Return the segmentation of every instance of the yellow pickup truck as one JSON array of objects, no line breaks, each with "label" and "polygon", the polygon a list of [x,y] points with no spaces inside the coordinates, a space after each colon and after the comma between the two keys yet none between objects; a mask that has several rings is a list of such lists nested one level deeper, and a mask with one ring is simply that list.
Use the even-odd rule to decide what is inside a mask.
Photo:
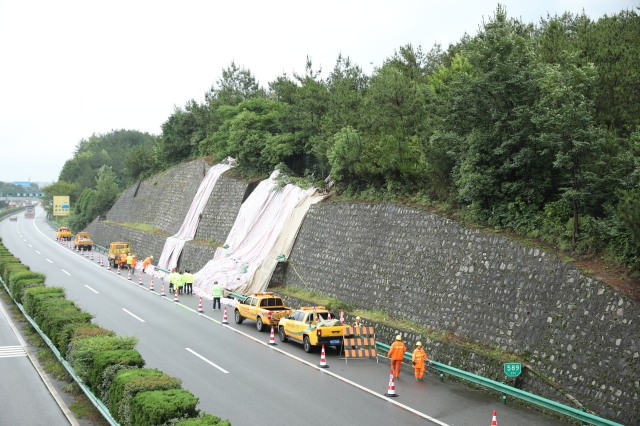
[{"label": "yellow pickup truck", "polygon": [[93,243],[88,233],[86,232],[78,232],[75,237],[74,242],[74,248],[77,248],[81,250],[91,250],[93,245]]},{"label": "yellow pickup truck", "polygon": [[281,297],[275,296],[273,292],[256,292],[248,296],[243,300],[236,304],[234,311],[234,316],[236,324],[241,324],[245,319],[249,319],[255,321],[257,330],[262,331],[271,326],[277,327],[280,319],[294,311],[293,309],[285,306]]},{"label": "yellow pickup truck", "polygon": [[72,235],[68,227],[62,226],[63,227],[59,227],[58,231],[56,233],[56,238],[59,240],[71,240]]},{"label": "yellow pickup truck", "polygon": [[286,342],[290,339],[302,343],[305,352],[309,352],[313,351],[315,347],[319,347],[323,344],[326,346],[334,346],[339,350],[343,341],[344,331],[347,326],[341,324],[339,320],[334,317],[329,318],[329,311],[322,306],[311,307],[309,306],[303,306],[291,314],[282,318],[279,323],[278,328],[279,337],[282,342]]}]

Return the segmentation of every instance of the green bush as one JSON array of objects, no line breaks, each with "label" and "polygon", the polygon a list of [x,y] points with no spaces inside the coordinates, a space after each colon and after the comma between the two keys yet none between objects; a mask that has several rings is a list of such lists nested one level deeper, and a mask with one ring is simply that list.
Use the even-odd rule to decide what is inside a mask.
[{"label": "green bush", "polygon": [[109,405],[108,407],[111,414],[117,421],[122,422],[118,415],[120,410],[120,406],[124,398],[125,385],[131,381],[141,377],[148,377],[161,376],[165,373],[155,369],[137,369],[118,372],[113,379],[112,384],[109,390]]},{"label": "green bush", "polygon": [[63,326],[61,331],[58,335],[56,345],[59,349],[60,353],[63,358],[66,358],[67,354],[68,346],[74,336],[85,336],[89,334],[86,330],[90,329],[91,330],[90,334],[92,337],[97,335],[106,336],[115,336],[115,332],[104,329],[94,324],[89,324],[84,322],[78,323],[67,323]]},{"label": "green bush", "polygon": [[19,288],[16,290],[16,283],[21,280],[27,279],[38,280],[42,280],[44,283],[45,275],[37,272],[31,271],[22,271],[20,272],[12,273],[9,281],[8,286],[14,298],[16,298],[16,296],[19,292]]},{"label": "green bush", "polygon": [[117,364],[133,366],[140,368],[144,366],[145,362],[140,354],[137,350],[131,349],[133,350],[115,350],[99,352],[94,355],[93,364],[93,368],[89,376],[89,382],[92,388],[97,390],[100,384],[102,384],[104,371],[108,367]]},{"label": "green bush", "polygon": [[231,426],[231,423],[227,420],[222,420],[218,417],[205,413],[200,416],[202,417],[188,419],[180,422],[175,425],[177,426]]},{"label": "green bush", "polygon": [[76,306],[72,302],[65,299],[55,299],[42,302],[36,321],[40,326],[42,330],[60,351],[59,336],[62,332],[63,327],[67,324],[74,323],[82,323],[89,324],[93,317],[91,314],[84,312]]},{"label": "green bush", "polygon": [[34,299],[37,295],[44,294],[55,294],[57,298],[59,294],[64,298],[65,292],[64,288],[60,287],[48,287],[36,287],[30,288],[24,291],[23,297],[23,305],[25,310],[27,314],[33,318],[32,312],[33,314],[35,300]]},{"label": "green bush", "polygon": [[9,253],[5,254],[7,255],[1,255],[0,253],[0,277],[4,277],[4,272],[7,266],[11,264],[21,264],[20,259],[16,257],[14,257]]},{"label": "green bush", "polygon": [[15,289],[12,294],[17,303],[22,303],[22,300],[24,292],[27,288],[36,287],[44,287],[44,279],[24,279],[16,282],[15,286],[14,284]]},{"label": "green bush", "polygon": [[45,329],[44,324],[48,318],[61,310],[70,308],[77,312],[78,310],[73,301],[65,299],[48,299],[46,300],[39,300],[38,306],[36,308],[36,313],[33,319],[40,327],[43,332],[48,335],[48,333]]},{"label": "green bush", "polygon": [[124,395],[119,408],[118,417],[122,420],[122,424],[128,426],[132,426],[131,415],[131,402],[138,393],[155,390],[181,389],[182,380],[164,374],[160,376],[138,377],[133,379],[125,384],[124,391]]},{"label": "green bush", "polygon": [[47,300],[58,299],[64,299],[65,297],[63,293],[49,292],[45,292],[38,294],[34,295],[30,300],[29,311],[25,305],[25,310],[33,319],[37,318],[40,308],[41,303]]},{"label": "green bush", "polygon": [[89,376],[93,368],[94,355],[99,352],[104,351],[122,349],[133,349],[138,342],[138,337],[102,336],[97,337],[93,337],[77,339],[73,339],[70,344],[67,353],[67,357],[75,372],[85,383],[89,383]]},{"label": "green bush", "polygon": [[147,426],[160,425],[172,419],[185,417],[189,418],[198,416],[199,412],[196,408],[199,400],[188,391],[181,389],[171,389],[162,391],[148,391],[138,393],[131,401],[131,426]]},{"label": "green bush", "polygon": [[109,392],[111,388],[113,380],[117,373],[123,370],[137,369],[139,367],[119,364],[115,364],[107,367],[104,371],[102,381],[97,390],[99,396],[105,406],[109,407],[110,405]]},{"label": "green bush", "polygon": [[3,278],[4,281],[7,286],[9,286],[10,278],[13,273],[21,272],[24,271],[28,271],[30,270],[29,266],[25,265],[21,263],[14,263],[6,266],[4,271]]}]

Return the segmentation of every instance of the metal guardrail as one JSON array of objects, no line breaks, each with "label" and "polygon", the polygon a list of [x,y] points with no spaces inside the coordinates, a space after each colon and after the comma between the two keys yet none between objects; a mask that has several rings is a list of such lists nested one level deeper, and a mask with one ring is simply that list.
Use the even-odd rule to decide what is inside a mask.
[{"label": "metal guardrail", "polygon": [[39,327],[35,322],[25,311],[22,305],[16,302],[6,284],[0,276],[0,281],[9,295],[31,325],[39,334],[59,361],[64,367],[89,399],[111,426],[121,426],[118,422],[112,418],[110,412],[100,399],[94,395],[91,391],[75,373],[71,365],[63,358],[61,356],[57,348],[53,344],[48,337]]},{"label": "metal guardrail", "polygon": [[[432,367],[441,373],[441,381],[444,374],[448,374],[473,383],[502,393],[559,413],[581,421],[584,425],[589,424],[595,426],[623,426],[623,425],[597,416],[556,402],[521,390],[499,382],[458,369],[439,362],[431,361]],[[378,351],[389,351],[390,346],[380,342],[376,342],[376,347]],[[409,361],[413,360],[410,354],[404,353],[404,359]]]}]

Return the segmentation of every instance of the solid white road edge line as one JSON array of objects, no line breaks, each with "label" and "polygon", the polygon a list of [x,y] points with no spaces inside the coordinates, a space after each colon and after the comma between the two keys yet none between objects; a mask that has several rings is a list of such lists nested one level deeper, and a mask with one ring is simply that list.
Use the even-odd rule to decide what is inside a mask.
[{"label": "solid white road edge line", "polygon": [[201,359],[206,362],[223,372],[223,373],[227,374],[230,373],[219,366],[202,356],[189,348],[185,348],[185,349]]},{"label": "solid white road edge line", "polygon": [[410,407],[400,403],[391,398],[389,398],[378,392],[372,390],[356,383],[348,379],[324,369],[320,368],[316,365],[302,359],[296,356],[286,352],[276,347],[268,345],[268,344],[249,335],[241,331],[226,325],[222,325],[226,328],[233,331],[272,349],[282,354],[298,361],[324,373],[332,376],[337,379],[342,381],[374,396],[389,402],[400,408],[404,409],[432,422],[441,426],[450,426],[450,425],[427,415]]},{"label": "solid white road edge line", "polygon": [[99,292],[87,285],[84,286],[86,287],[90,290],[97,294],[99,294]]},{"label": "solid white road edge line", "polygon": [[0,306],[0,310],[10,326],[17,337],[21,346],[23,347],[32,364],[37,371],[41,379],[54,399],[69,422],[73,426],[80,426],[78,422],[70,410],[52,385],[39,363],[32,354],[25,342],[13,323],[1,303]]},{"label": "solid white road edge line", "polygon": [[61,269],[63,272],[70,276],[71,274],[63,269]]},{"label": "solid white road edge line", "polygon": [[132,313],[126,309],[124,308],[122,308],[123,310],[124,311],[133,317],[144,323],[145,321]]}]

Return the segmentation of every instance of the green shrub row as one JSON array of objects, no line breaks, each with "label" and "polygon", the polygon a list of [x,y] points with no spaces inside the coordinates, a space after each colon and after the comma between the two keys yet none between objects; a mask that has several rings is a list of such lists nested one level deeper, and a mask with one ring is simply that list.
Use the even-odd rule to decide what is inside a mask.
[{"label": "green shrub row", "polygon": [[144,369],[145,361],[135,348],[139,338],[132,336],[119,337],[112,331],[91,323],[93,316],[83,311],[65,297],[65,290],[61,287],[46,287],[45,275],[32,271],[3,246],[0,238],[0,276],[16,301],[22,303],[24,311],[33,319],[73,368],[75,373],[103,402],[109,409],[112,417],[125,426],[146,426],[166,424],[188,426],[206,426],[211,425],[230,426],[229,422],[202,412],[196,408],[199,401],[194,395],[181,387],[181,380],[167,375],[156,369]]}]

